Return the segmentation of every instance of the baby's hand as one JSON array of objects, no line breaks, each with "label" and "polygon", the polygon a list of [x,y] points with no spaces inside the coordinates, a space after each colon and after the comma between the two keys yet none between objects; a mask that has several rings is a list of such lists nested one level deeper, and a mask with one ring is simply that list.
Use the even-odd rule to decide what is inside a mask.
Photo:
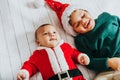
[{"label": "baby's hand", "polygon": [[17,80],[29,80],[29,74],[27,70],[20,70],[17,75]]},{"label": "baby's hand", "polygon": [[108,66],[113,69],[116,70],[120,70],[120,58],[115,57],[113,58],[108,59]]},{"label": "baby's hand", "polygon": [[26,76],[24,73],[18,73],[17,76],[17,80],[25,80]]},{"label": "baby's hand", "polygon": [[90,61],[89,57],[85,54],[80,54],[78,57],[78,62],[83,65],[88,65]]}]

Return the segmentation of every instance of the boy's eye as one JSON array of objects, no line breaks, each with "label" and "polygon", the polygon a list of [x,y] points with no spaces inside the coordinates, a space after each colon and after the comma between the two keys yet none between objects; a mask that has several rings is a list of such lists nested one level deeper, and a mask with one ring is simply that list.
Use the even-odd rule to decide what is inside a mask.
[{"label": "boy's eye", "polygon": [[85,17],[85,14],[84,14],[80,17],[83,18]]},{"label": "boy's eye", "polygon": [[76,27],[79,27],[80,23],[81,22],[78,22]]},{"label": "boy's eye", "polygon": [[81,22],[77,22],[74,26],[74,28],[75,28],[79,27],[80,23]]}]

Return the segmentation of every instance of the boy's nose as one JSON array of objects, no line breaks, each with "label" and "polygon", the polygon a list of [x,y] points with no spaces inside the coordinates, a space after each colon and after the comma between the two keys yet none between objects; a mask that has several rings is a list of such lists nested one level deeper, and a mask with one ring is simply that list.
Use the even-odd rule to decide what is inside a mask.
[{"label": "boy's nose", "polygon": [[80,23],[83,25],[86,23],[87,19],[84,18],[80,20]]}]

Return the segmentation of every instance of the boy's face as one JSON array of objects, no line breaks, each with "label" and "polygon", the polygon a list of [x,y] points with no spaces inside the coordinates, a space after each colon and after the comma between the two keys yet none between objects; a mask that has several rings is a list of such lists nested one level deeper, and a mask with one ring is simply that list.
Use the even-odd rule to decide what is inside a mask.
[{"label": "boy's face", "polygon": [[48,47],[54,47],[59,43],[60,39],[60,37],[58,33],[54,27],[50,25],[45,25],[47,26],[44,26],[40,28],[39,29],[37,32],[37,40],[36,41],[38,45]]},{"label": "boy's face", "polygon": [[70,17],[70,23],[73,28],[74,31],[78,33],[81,33],[82,34],[90,31],[94,28],[95,24],[95,22],[91,15],[86,11],[81,9],[82,10],[76,10],[73,12],[72,13]]}]

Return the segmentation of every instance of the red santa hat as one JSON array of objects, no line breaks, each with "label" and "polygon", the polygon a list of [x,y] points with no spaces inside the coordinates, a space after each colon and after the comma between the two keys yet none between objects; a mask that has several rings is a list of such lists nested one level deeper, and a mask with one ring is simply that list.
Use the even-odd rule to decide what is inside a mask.
[{"label": "red santa hat", "polygon": [[74,10],[79,9],[78,6],[67,4],[63,4],[59,2],[52,0],[45,0],[48,5],[55,11],[58,17],[59,18],[62,25],[64,29],[69,35],[75,36],[78,34],[71,28],[73,27],[69,24],[70,16],[71,14]]}]

